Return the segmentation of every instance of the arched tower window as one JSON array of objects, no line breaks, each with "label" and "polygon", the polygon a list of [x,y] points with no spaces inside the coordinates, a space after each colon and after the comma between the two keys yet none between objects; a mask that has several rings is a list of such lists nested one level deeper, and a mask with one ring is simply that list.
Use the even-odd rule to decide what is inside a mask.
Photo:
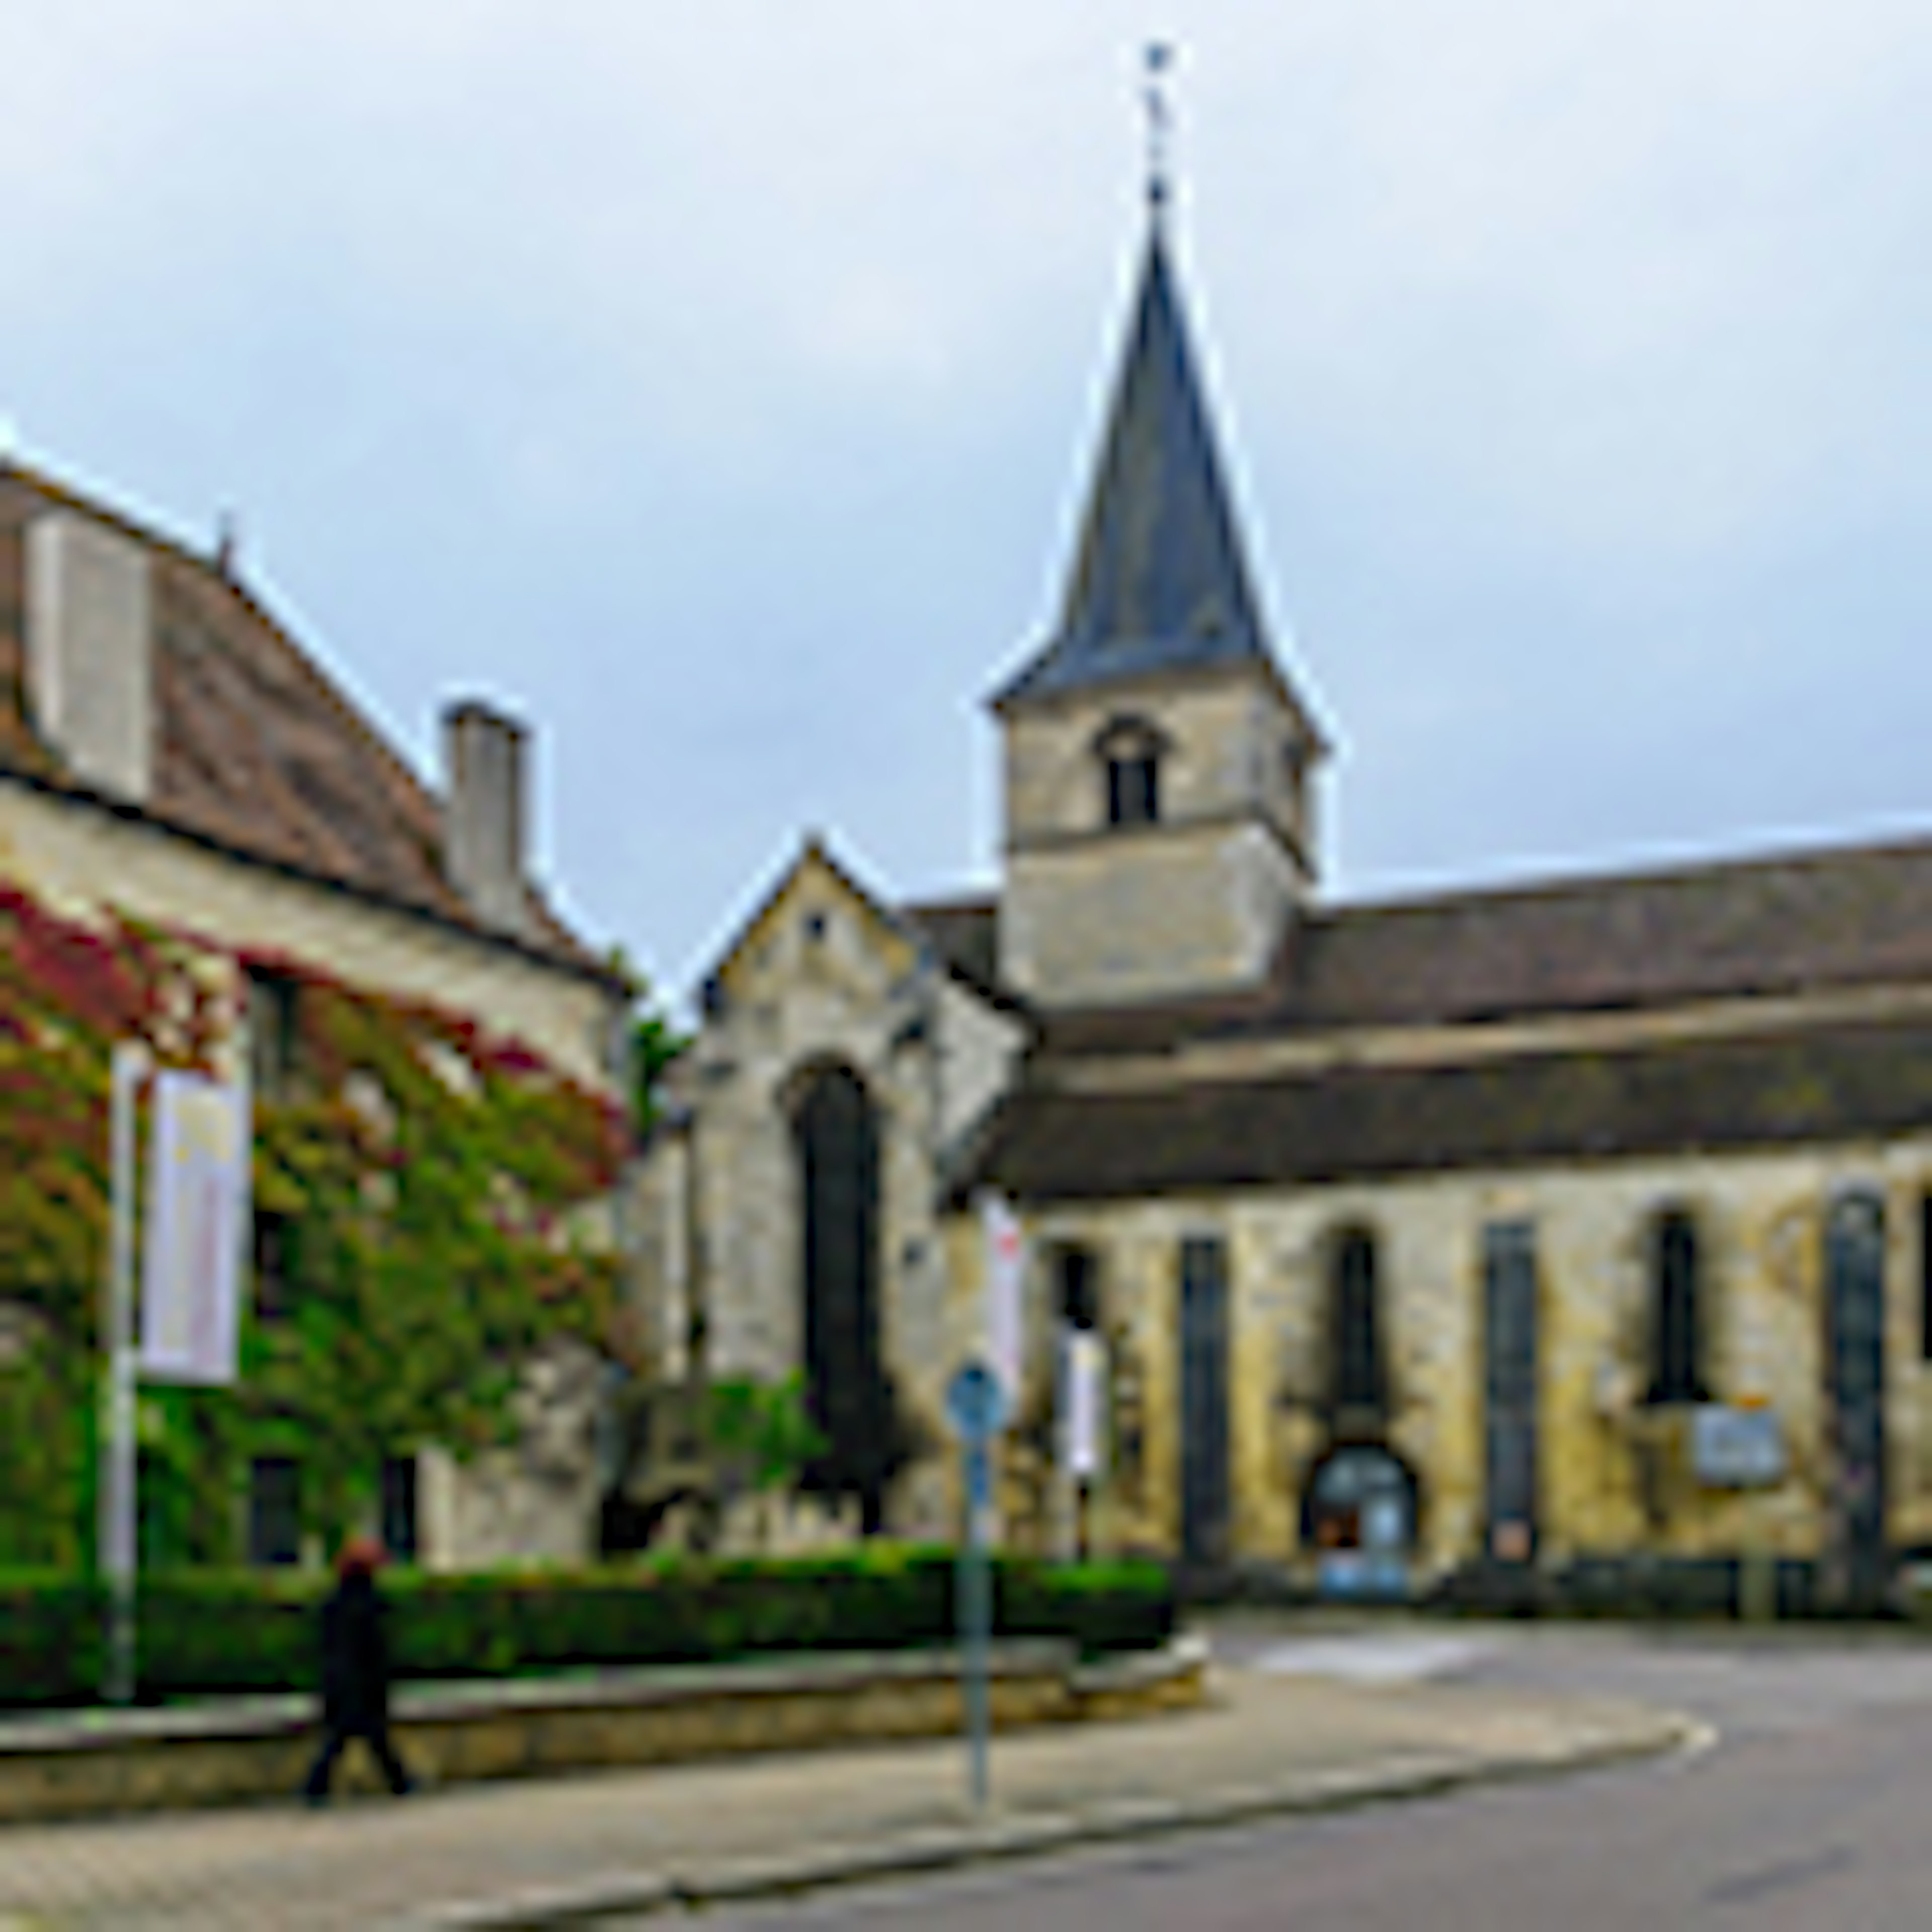
[{"label": "arched tower window", "polygon": [[1113,720],[1095,740],[1095,750],[1104,772],[1106,820],[1108,826],[1126,827],[1159,823],[1161,818],[1161,765],[1166,745],[1163,735],[1147,720],[1124,716]]},{"label": "arched tower window", "polygon": [[1651,1371],[1646,1400],[1652,1404],[1698,1403],[1709,1400],[1706,1374],[1704,1297],[1697,1229],[1691,1214],[1682,1209],[1669,1209],[1659,1214],[1653,1224],[1650,1246]]},{"label": "arched tower window", "polygon": [[1360,1426],[1376,1426],[1385,1420],[1388,1397],[1376,1241],[1370,1231],[1354,1227],[1339,1233],[1331,1247],[1329,1288],[1330,1406],[1334,1418]]},{"label": "arched tower window", "polygon": [[827,1446],[806,1472],[806,1486],[836,1496],[857,1496],[867,1534],[882,1527],[885,1486],[896,1466],[898,1439],[881,1354],[879,1309],[879,1135],[875,1109],[862,1084],[849,1070],[833,1066],[814,1074],[801,1096],[794,1119],[800,1181],[803,1352],[807,1405]]}]

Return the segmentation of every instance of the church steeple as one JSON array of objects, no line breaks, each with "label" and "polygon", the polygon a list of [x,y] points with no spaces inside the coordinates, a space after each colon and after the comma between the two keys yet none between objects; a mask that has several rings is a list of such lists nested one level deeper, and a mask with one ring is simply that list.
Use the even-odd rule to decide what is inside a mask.
[{"label": "church steeple", "polygon": [[1158,176],[1150,183],[1149,223],[1137,298],[1058,625],[1045,648],[994,700],[996,708],[1154,673],[1216,666],[1242,658],[1271,662],[1267,632],[1246,562],[1190,342],[1166,235],[1165,186]]},{"label": "church steeple", "polygon": [[1326,746],[1276,660],[1251,578],[1191,344],[1171,253],[1162,100],[1152,94],[1148,228],[1136,295],[1068,586],[1054,630],[1029,664],[992,699],[1003,734],[1006,874],[999,928],[1003,980],[1042,1006],[1102,1004],[1220,994],[1259,986],[1276,968],[1316,871],[1313,780]]}]

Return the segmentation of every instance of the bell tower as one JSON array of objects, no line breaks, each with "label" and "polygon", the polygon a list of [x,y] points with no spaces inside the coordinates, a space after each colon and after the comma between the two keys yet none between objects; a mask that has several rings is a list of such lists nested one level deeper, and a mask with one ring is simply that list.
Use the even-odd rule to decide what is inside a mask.
[{"label": "bell tower", "polygon": [[1239,991],[1266,977],[1316,872],[1311,788],[1327,744],[1276,658],[1249,572],[1191,347],[1169,248],[1167,182],[1156,153],[1138,290],[1060,620],[1044,646],[990,700],[1003,740],[1004,880],[999,925],[1001,976],[1040,1006],[1118,1004]]}]

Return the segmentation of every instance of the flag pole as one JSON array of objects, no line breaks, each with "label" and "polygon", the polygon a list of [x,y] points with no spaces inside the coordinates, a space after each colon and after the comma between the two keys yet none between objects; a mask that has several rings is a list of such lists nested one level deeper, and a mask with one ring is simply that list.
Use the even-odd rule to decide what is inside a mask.
[{"label": "flag pole", "polygon": [[136,1120],[139,1084],[148,1066],[146,1048],[139,1042],[123,1042],[113,1048],[110,1083],[111,1222],[107,1267],[106,1325],[108,1353],[108,1479],[103,1488],[100,1528],[100,1566],[108,1581],[110,1597],[104,1688],[105,1700],[118,1705],[131,1702],[134,1690],[136,1537],[136,1367],[133,1345],[134,1236],[136,1193]]}]

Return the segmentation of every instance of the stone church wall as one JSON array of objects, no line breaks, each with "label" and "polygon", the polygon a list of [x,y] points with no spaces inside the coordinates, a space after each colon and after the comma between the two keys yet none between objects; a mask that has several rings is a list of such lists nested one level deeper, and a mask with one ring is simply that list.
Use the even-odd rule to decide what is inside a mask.
[{"label": "stone church wall", "polygon": [[[1005,720],[1006,878],[1002,914],[1001,973],[1016,988],[1047,1004],[1104,1002],[1252,982],[1269,968],[1298,893],[1312,856],[1302,733],[1270,684],[1256,675],[1219,675],[1114,688],[1013,714]],[[1105,765],[1096,743],[1112,721],[1136,716],[1154,722],[1161,736],[1159,824],[1110,830],[1106,824]]]},{"label": "stone church wall", "polygon": [[868,904],[830,865],[808,854],[733,952],[700,1042],[676,1073],[678,1097],[690,1107],[690,1126],[661,1136],[639,1184],[638,1210],[646,1248],[646,1294],[662,1342],[659,1372],[674,1379],[693,1366],[686,1341],[693,1309],[702,1309],[704,1365],[710,1376],[777,1379],[802,1365],[802,1214],[794,1109],[814,1072],[835,1066],[856,1076],[875,1110],[879,1149],[878,1257],[881,1348],[903,1420],[921,1453],[892,1496],[891,1527],[899,1534],[944,1534],[939,1463],[947,1263],[934,1210],[935,1160],[998,1097],[1021,1042],[1019,1027],[922,961],[909,936]]},{"label": "stone church wall", "polygon": [[1286,854],[1257,824],[1215,820],[1124,830],[1107,838],[1016,853],[1010,860],[1002,944],[1004,970],[1020,988],[1047,1005],[1127,1002],[1180,992],[1250,986],[1262,980],[1274,959],[1297,888],[1294,869]]},{"label": "stone church wall", "polygon": [[[1234,1560],[1307,1570],[1300,1505],[1311,1464],[1329,1442],[1322,1406],[1330,1244],[1341,1229],[1365,1228],[1376,1240],[1390,1393],[1386,1443],[1419,1478],[1419,1567],[1439,1573],[1483,1554],[1485,1528],[1482,1229],[1497,1220],[1534,1224],[1539,1276],[1540,1556],[1730,1555],[1768,1544],[1789,1556],[1815,1556],[1822,1539],[1827,1489],[1822,1286],[1824,1213],[1836,1190],[1856,1184],[1880,1187],[1887,1208],[1888,1487],[1893,1544],[1932,1544],[1932,1370],[1922,1330],[1921,1198],[1932,1186],[1932,1142],[1419,1178],[1378,1184],[1058,1208],[1028,1217],[1036,1257],[1030,1378],[1036,1391],[1046,1372],[1048,1256],[1056,1243],[1079,1243],[1100,1258],[1102,1323],[1115,1371],[1113,1471],[1096,1506],[1097,1532],[1114,1546],[1173,1553],[1180,1544],[1177,1299],[1180,1243],[1188,1235],[1219,1234],[1228,1244],[1231,1287],[1230,1456]],[[1733,1493],[1698,1488],[1688,1468],[1684,1410],[1646,1407],[1652,1228],[1664,1208],[1688,1209],[1699,1228],[1708,1378],[1716,1402],[1765,1402],[1778,1414],[1790,1450],[1788,1479],[1774,1491]],[[1019,1442],[1010,1448],[1004,1499],[1009,1527],[1022,1539],[1042,1534],[1049,1517],[1037,1455]],[[955,1348],[968,1345],[979,1322],[977,1230],[963,1218],[952,1225]]]},{"label": "stone church wall", "polygon": [[1105,826],[1103,772],[1095,740],[1116,717],[1144,717],[1156,722],[1169,748],[1162,762],[1162,817],[1178,823],[1214,819],[1253,808],[1264,813],[1293,842],[1306,843],[1294,768],[1284,752],[1298,728],[1268,682],[1252,675],[1197,675],[1193,678],[1112,686],[1072,699],[1016,711],[1005,720],[1005,824],[1009,853],[1101,830]]},{"label": "stone church wall", "polygon": [[1025,1040],[1025,1031],[1019,1023],[948,979],[940,981],[938,1064],[933,1071],[939,1084],[939,1142],[942,1150],[953,1148],[980,1121],[1010,1084]]}]

